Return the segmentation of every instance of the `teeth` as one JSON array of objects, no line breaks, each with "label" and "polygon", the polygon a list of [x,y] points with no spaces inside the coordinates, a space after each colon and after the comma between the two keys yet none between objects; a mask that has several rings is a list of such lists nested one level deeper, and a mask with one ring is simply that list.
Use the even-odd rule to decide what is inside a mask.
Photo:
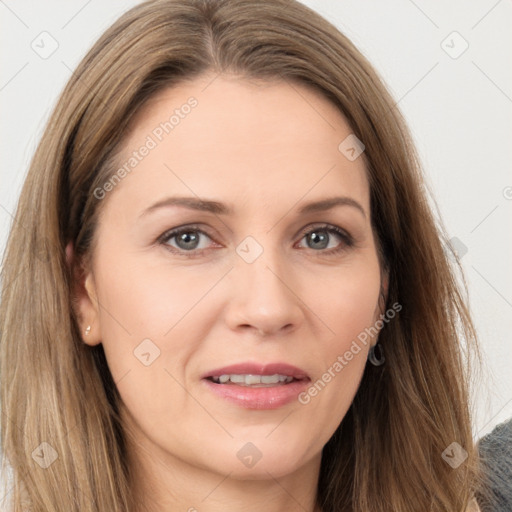
[{"label": "teeth", "polygon": [[[257,384],[261,384],[261,376],[257,375],[249,375],[245,376],[245,384],[250,385]],[[243,383],[244,376],[240,376],[241,377]]]},{"label": "teeth", "polygon": [[293,381],[293,377],[289,376],[276,374],[272,375],[260,375],[246,374],[248,375],[233,374],[229,375],[226,374],[212,377],[213,382],[224,384],[228,382],[228,381],[235,384],[246,386],[260,386],[288,383]]}]

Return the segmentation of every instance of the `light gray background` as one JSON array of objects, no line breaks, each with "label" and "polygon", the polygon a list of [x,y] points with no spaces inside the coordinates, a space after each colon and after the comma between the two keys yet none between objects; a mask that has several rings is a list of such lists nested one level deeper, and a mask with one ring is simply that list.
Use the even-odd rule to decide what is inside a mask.
[{"label": "light gray background", "polygon": [[[469,286],[472,310],[481,340],[487,370],[480,381],[480,390],[474,393],[475,415],[473,429],[475,438],[480,438],[499,423],[512,416],[512,342],[509,335],[512,329],[512,175],[510,171],[512,132],[512,4],[510,0],[452,1],[435,3],[419,0],[358,1],[304,0],[306,4],[331,21],[354,42],[381,74],[409,123],[431,187],[450,237],[456,237],[455,246],[459,249]],[[89,47],[120,14],[139,2],[117,0],[29,1],[0,0],[0,33],[2,60],[0,71],[1,136],[0,145],[0,255],[3,251],[17,200],[29,163],[48,117],[62,88]],[[50,56],[44,54],[58,44]]]}]

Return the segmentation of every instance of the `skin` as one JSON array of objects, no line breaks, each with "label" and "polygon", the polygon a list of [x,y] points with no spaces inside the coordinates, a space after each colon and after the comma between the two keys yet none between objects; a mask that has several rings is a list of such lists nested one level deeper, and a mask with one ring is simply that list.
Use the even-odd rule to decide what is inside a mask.
[{"label": "skin", "polygon": [[[149,511],[316,511],[315,498],[322,448],[342,421],[357,391],[367,361],[369,342],[306,406],[295,400],[275,410],[244,409],[213,394],[200,378],[208,370],[239,362],[286,362],[305,370],[315,383],[366,327],[372,326],[379,317],[379,293],[387,291],[387,276],[381,272],[370,217],[369,187],[362,157],[350,162],[337,147],[352,131],[343,116],[327,99],[306,86],[281,82],[255,83],[239,77],[208,75],[158,93],[137,116],[118,158],[121,166],[168,115],[194,95],[199,103],[103,200],[91,267],[76,287],[82,332],[91,325],[84,342],[92,346],[102,342],[113,378],[122,397],[121,414],[130,437],[128,454],[134,469],[134,489]],[[173,195],[193,196],[229,204],[236,212],[233,216],[188,210],[179,206],[163,207],[139,219],[140,213],[158,200]],[[200,236],[194,258],[176,238],[159,243],[158,238],[170,229],[195,223],[207,234]],[[334,196],[347,196],[360,203],[365,213],[348,204],[323,212],[298,215],[296,210],[306,203]],[[333,232],[321,246],[302,232],[330,223],[349,233],[355,243],[351,246]],[[253,263],[247,263],[235,250],[248,235],[254,238],[264,251]],[[161,353],[148,367],[134,356],[134,350],[148,337]],[[249,441],[258,448],[262,458],[250,469],[241,463],[236,453]],[[332,248],[340,248],[339,253],[326,254]]]}]

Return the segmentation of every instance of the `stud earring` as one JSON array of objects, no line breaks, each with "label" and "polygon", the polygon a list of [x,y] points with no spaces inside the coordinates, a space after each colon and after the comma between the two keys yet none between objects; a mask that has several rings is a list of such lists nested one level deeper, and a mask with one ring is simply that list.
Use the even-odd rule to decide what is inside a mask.
[{"label": "stud earring", "polygon": [[90,334],[91,328],[91,327],[89,324],[85,330],[85,334],[86,336]]}]

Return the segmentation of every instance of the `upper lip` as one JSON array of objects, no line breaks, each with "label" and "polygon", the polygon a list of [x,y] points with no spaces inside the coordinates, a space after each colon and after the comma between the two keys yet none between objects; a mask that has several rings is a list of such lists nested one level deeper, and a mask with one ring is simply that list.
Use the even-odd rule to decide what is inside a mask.
[{"label": "upper lip", "polygon": [[286,376],[290,376],[298,380],[309,379],[308,375],[305,371],[290,364],[278,362],[274,363],[265,363],[243,362],[208,371],[201,378],[217,377],[224,375],[231,375],[236,374],[241,375],[245,375],[249,374],[254,375],[272,375],[277,374]]}]

